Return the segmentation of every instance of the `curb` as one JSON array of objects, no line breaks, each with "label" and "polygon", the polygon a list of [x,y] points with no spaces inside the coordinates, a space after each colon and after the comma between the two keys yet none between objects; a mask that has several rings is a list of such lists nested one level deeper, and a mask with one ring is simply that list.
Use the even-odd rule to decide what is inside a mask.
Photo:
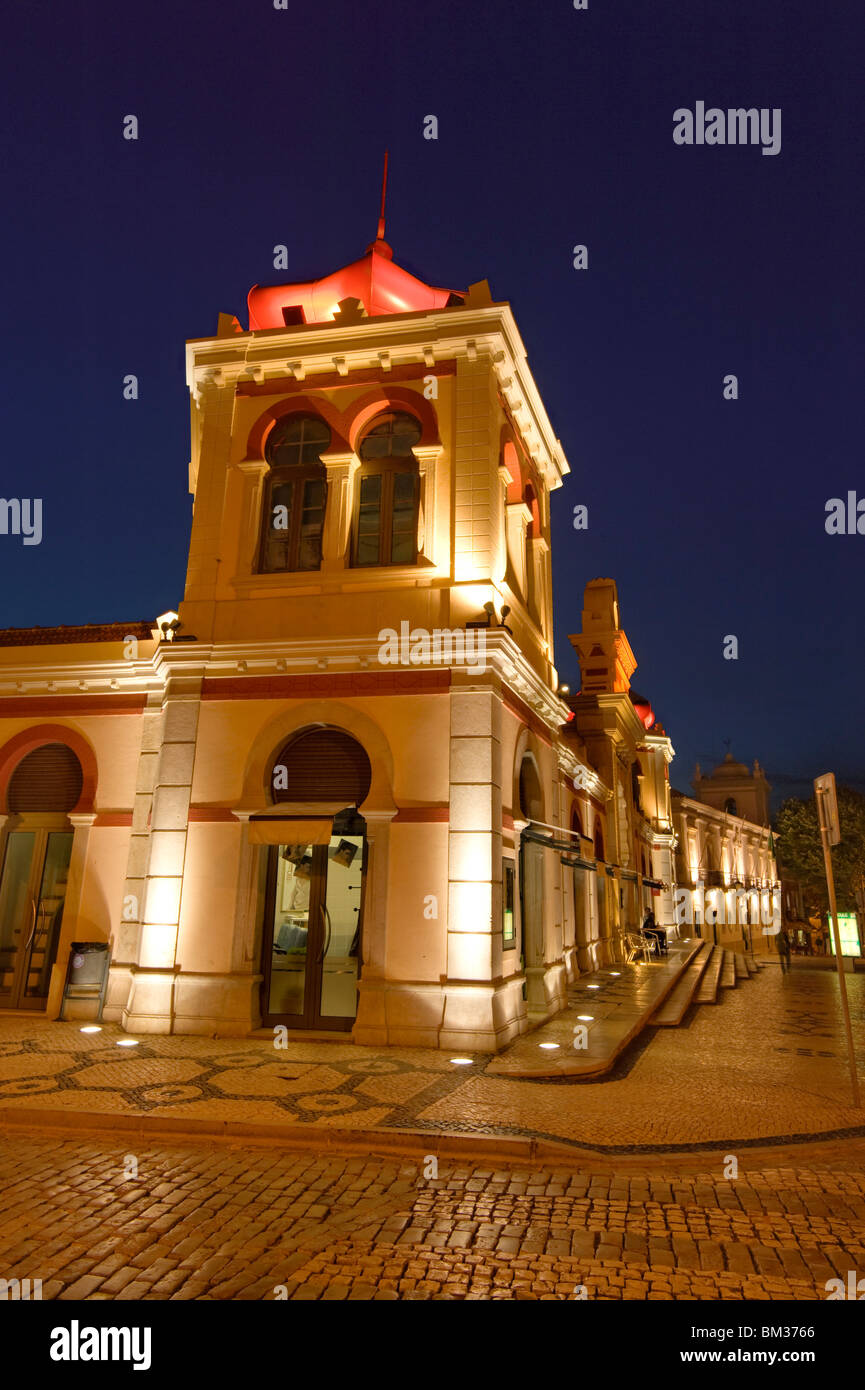
[{"label": "curb", "polygon": [[428,1154],[432,1145],[439,1154],[509,1157],[513,1159],[572,1159],[579,1151],[570,1145],[549,1140],[503,1136],[488,1137],[432,1130],[320,1127],[312,1125],[281,1125],[243,1121],[193,1120],[154,1115],[135,1115],[78,1111],[65,1112],[34,1108],[0,1109],[0,1138],[16,1130],[51,1132],[68,1135],[93,1133],[150,1140],[159,1137],[198,1142],[209,1140],[232,1142],[243,1140],[318,1151],[413,1152]]},{"label": "curb", "polygon": [[736,1149],[758,1159],[764,1155],[777,1161],[780,1151],[792,1159],[794,1153],[811,1162],[819,1158],[819,1150],[851,1142],[865,1144],[865,1127],[819,1134],[625,1148],[590,1146],[538,1138],[475,1135],[433,1130],[317,1127],[310,1125],[280,1125],[242,1121],[199,1121],[155,1115],[120,1115],[110,1112],[62,1112],[34,1107],[0,1111],[0,1138],[20,1131],[65,1137],[110,1136],[118,1140],[125,1136],[149,1143],[158,1138],[194,1143],[210,1141],[235,1144],[241,1141],[316,1152],[427,1155],[434,1148],[437,1156],[528,1161],[542,1160],[560,1167],[611,1164],[619,1168],[662,1162],[681,1163],[705,1162],[713,1154],[725,1155]]}]

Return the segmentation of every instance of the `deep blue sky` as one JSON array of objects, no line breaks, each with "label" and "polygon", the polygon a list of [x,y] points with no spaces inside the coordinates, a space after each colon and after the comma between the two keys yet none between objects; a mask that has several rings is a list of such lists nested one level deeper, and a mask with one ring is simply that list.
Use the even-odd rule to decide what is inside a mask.
[{"label": "deep blue sky", "polygon": [[[570,0],[351,4],[343,0],[273,10],[272,0],[115,4],[33,0],[5,18],[0,95],[3,137],[3,496],[43,497],[45,538],[37,548],[0,535],[0,626],[149,618],[181,599],[190,514],[184,339],[213,334],[219,310],[245,315],[251,284],[274,281],[272,246],[289,245],[292,280],[322,275],[360,254],[375,232],[382,148],[391,149],[387,234],[399,261],[434,283],[460,288],[486,276],[496,298],[511,300],[542,394],[573,471],[553,500],[558,669],[577,686],[579,673],[566,635],[579,629],[583,584],[599,574],[617,578],[624,624],[639,661],[634,686],[649,695],[677,748],[673,782],[686,789],[696,760],[759,757],[779,793],[828,769],[865,789],[861,702],[865,681],[862,601],[865,536],[826,536],[825,501],[865,485],[862,462],[863,172],[862,75],[865,57],[860,0],[821,7],[807,0],[600,0],[578,13]],[[754,147],[676,147],[672,138],[674,109],[696,104],[782,108],[782,150],[773,158]],[[122,376],[140,376],[140,401],[122,401]],[[589,271],[572,269],[573,244],[589,245]],[[740,400],[722,400],[722,377],[738,374]],[[140,140],[122,140],[122,117],[139,116]],[[589,506],[589,531],[572,530],[573,506]],[[722,660],[726,633],[739,635],[740,660]],[[438,115],[439,141],[422,139],[423,117]]]}]

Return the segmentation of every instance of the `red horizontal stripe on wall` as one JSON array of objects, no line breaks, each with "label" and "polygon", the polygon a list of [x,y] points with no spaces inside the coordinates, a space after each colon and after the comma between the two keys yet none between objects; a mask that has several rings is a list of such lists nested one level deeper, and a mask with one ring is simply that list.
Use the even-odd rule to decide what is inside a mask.
[{"label": "red horizontal stripe on wall", "polygon": [[133,815],[132,811],[118,811],[114,812],[98,812],[92,825],[95,827],[130,827],[132,824]]},{"label": "red horizontal stripe on wall", "polygon": [[191,806],[188,815],[188,822],[237,822],[237,818],[230,809],[221,807]]},{"label": "red horizontal stripe on wall", "polygon": [[203,680],[201,699],[272,698],[324,698],[328,696],[377,695],[446,692],[450,687],[450,670],[432,671],[412,671],[388,670],[374,672],[297,675],[230,677],[208,677]]},{"label": "red horizontal stripe on wall", "polygon": [[393,819],[391,824],[406,823],[447,823],[449,819],[449,807],[444,805],[439,807],[421,807],[401,808],[398,813]]},{"label": "red horizontal stripe on wall", "polygon": [[0,717],[42,716],[49,715],[125,714],[139,714],[145,709],[145,697],[139,695],[108,694],[102,695],[17,697],[11,698],[0,697]]}]

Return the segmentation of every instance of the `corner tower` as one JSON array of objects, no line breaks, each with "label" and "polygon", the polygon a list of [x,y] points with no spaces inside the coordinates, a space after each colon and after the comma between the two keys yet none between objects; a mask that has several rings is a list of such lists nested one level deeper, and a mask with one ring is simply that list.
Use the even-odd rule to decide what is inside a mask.
[{"label": "corner tower", "polygon": [[214,336],[188,343],[194,510],[184,599],[158,654],[167,731],[156,777],[152,818],[143,797],[134,870],[146,881],[146,916],[111,998],[125,1025],[163,1031],[243,1033],[261,1024],[349,1031],[360,1042],[496,1049],[527,1027],[528,1006],[544,1011],[565,1003],[560,867],[550,853],[534,868],[524,925],[520,909],[520,833],[530,819],[568,818],[565,780],[575,760],[557,738],[568,709],[559,697],[553,660],[549,498],[569,470],[538,393],[510,307],[493,300],[485,281],[459,292],[421,281],[396,263],[381,225],[363,256],[317,279],[252,288],[247,329],[223,313]]}]

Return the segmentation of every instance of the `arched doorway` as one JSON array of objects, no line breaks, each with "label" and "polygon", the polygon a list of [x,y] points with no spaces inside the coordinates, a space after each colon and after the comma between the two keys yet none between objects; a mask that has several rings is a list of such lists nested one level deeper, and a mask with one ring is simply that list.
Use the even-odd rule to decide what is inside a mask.
[{"label": "arched doorway", "polygon": [[[575,932],[575,943],[579,973],[592,969],[590,950],[590,922],[587,908],[588,888],[587,870],[583,867],[575,865],[571,870]],[[584,829],[578,803],[574,801],[571,812],[571,835],[584,837]],[[581,840],[575,840],[575,847],[581,848]]]},{"label": "arched doorway", "polygon": [[267,845],[267,881],[263,938],[262,1018],[265,1025],[282,1024],[297,1028],[348,1031],[356,1018],[367,859],[366,825],[357,808],[367,798],[372,774],[368,756],[360,744],[343,730],[316,726],[293,737],[274,759],[270,777],[271,812],[250,820],[251,842]]},{"label": "arched doorway", "polygon": [[598,917],[598,936],[600,943],[608,940],[610,934],[608,904],[608,894],[605,855],[604,833],[601,823],[596,820],[593,839],[594,850],[597,868],[596,875],[596,882]]},{"label": "arched doorway", "polygon": [[0,1008],[44,1011],[47,1002],[51,973],[57,954],[74,832],[67,813],[80,801],[84,775],[77,756],[64,743],[46,743],[25,755],[14,770],[7,791],[8,817],[5,824],[0,875]]},{"label": "arched doorway", "polygon": [[[541,1010],[547,1008],[543,977],[545,965],[544,916],[544,848],[525,834],[521,837],[519,880],[524,963],[527,979],[527,997],[529,1009]],[[518,781],[519,813],[522,819],[530,824],[544,821],[544,805],[540,778],[533,754],[525,752],[520,763]]]}]

